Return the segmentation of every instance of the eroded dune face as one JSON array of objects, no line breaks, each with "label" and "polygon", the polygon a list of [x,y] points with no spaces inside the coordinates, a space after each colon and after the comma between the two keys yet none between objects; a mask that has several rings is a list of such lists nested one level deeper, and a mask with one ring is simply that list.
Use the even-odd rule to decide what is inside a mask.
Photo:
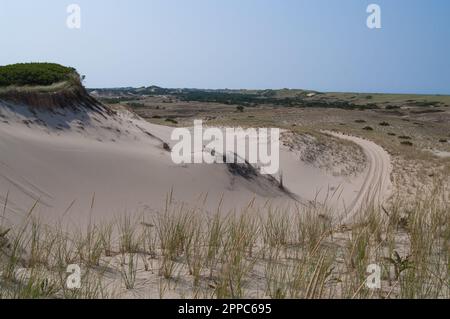
[{"label": "eroded dune face", "polygon": [[91,219],[100,220],[110,219],[124,213],[135,214],[164,210],[168,193],[178,203],[193,207],[201,207],[215,213],[219,205],[224,213],[234,210],[239,211],[253,201],[262,206],[269,201],[274,205],[296,205],[316,200],[327,200],[339,210],[344,210],[360,197],[367,170],[355,176],[337,176],[303,161],[293,148],[282,144],[280,152],[280,162],[284,188],[280,188],[279,176],[265,176],[258,174],[251,177],[242,176],[225,164],[199,164],[177,165],[171,160],[170,147],[173,143],[170,139],[172,128],[151,124],[126,111],[110,112],[84,107],[45,110],[0,101],[0,204],[6,207],[6,218],[11,221],[21,218],[37,203],[33,213],[46,221],[54,222],[85,223]]},{"label": "eroded dune face", "polygon": [[1,116],[0,127],[0,200],[3,207],[8,195],[7,212],[9,218],[25,215],[37,201],[36,212],[45,218],[53,220],[64,218],[74,222],[88,220],[91,215],[95,218],[108,218],[124,213],[138,213],[163,209],[169,193],[173,193],[174,200],[215,211],[220,202],[224,211],[245,207],[254,198],[264,201],[268,199],[285,201],[291,198],[280,189],[275,181],[259,175],[250,179],[234,174],[226,165],[212,164],[175,165],[165,144],[170,145],[170,128],[150,124],[126,112],[111,114],[100,112],[65,109],[46,111],[32,109],[28,107],[2,103],[0,107]]}]

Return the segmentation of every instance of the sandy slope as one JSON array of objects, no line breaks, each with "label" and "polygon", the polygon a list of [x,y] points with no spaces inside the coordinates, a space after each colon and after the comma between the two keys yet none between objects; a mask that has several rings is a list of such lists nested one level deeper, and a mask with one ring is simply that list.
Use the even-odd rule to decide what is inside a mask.
[{"label": "sandy slope", "polygon": [[223,196],[223,211],[242,208],[255,198],[262,202],[266,200],[287,200],[287,196],[262,175],[250,180],[231,174],[226,165],[175,165],[171,160],[170,153],[163,148],[163,143],[170,136],[171,128],[150,124],[128,113],[110,117],[95,113],[81,114],[59,109],[58,113],[40,112],[31,113],[25,108],[14,107],[14,111],[2,105],[1,109],[2,119],[0,124],[0,205],[4,205],[8,194],[7,215],[9,219],[25,215],[35,202],[39,202],[37,211],[43,218],[55,221],[63,218],[75,223],[89,220],[92,210],[94,218],[110,218],[121,213],[140,213],[147,210],[163,209],[168,192],[173,191],[175,200],[193,205],[201,205],[215,211]]},{"label": "sandy slope", "polygon": [[[170,145],[171,128],[151,124],[125,111],[113,116],[92,112],[73,112],[66,109],[52,112],[31,110],[24,106],[10,105],[0,102],[0,205],[4,206],[8,195],[6,216],[11,222],[26,214],[37,200],[39,204],[34,213],[49,221],[68,221],[74,225],[87,222],[91,217],[95,219],[108,219],[122,213],[139,213],[163,208],[168,193],[173,189],[175,199],[191,206],[200,205],[214,212],[222,198],[222,211],[244,208],[253,198],[262,205],[268,200],[280,205],[294,201],[292,196],[280,190],[275,181],[263,176],[248,179],[232,173],[226,165],[214,164],[174,165],[169,153],[163,146],[164,142]],[[323,200],[338,192],[340,196],[330,200],[342,210],[349,206],[352,212],[363,202],[370,189],[378,184],[382,185],[380,196],[384,196],[388,189],[389,159],[383,150],[372,143],[354,138],[339,136],[351,140],[365,148],[369,161],[369,167],[363,175],[352,178],[335,176],[300,161],[298,155],[283,146],[281,150],[281,165],[285,187],[294,194],[298,202],[305,203],[316,199]]]}]

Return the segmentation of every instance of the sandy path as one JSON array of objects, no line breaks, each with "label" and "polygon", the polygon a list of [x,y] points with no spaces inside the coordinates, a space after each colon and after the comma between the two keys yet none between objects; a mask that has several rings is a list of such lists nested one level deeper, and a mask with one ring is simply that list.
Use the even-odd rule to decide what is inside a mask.
[{"label": "sandy path", "polygon": [[341,139],[350,141],[360,146],[363,150],[367,157],[368,163],[368,167],[365,173],[364,181],[354,200],[347,208],[344,218],[344,222],[355,218],[356,214],[361,210],[372,204],[378,205],[382,205],[385,200],[389,197],[392,191],[392,186],[390,178],[392,167],[390,156],[382,147],[373,142],[360,138],[339,133],[326,131],[325,133]]}]

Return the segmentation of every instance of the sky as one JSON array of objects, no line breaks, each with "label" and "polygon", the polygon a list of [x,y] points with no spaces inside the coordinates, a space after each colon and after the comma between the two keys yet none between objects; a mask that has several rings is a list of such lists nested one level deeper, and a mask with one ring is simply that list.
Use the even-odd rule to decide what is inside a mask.
[{"label": "sky", "polygon": [[[86,77],[86,85],[91,88],[132,86],[137,87],[155,85],[174,88],[240,88],[257,89],[298,88],[326,91],[402,93],[450,94],[450,1],[445,0],[179,0],[0,0],[0,65],[22,62],[55,62],[74,67]],[[366,21],[369,15],[365,10],[373,2],[381,7],[381,29],[368,29]],[[67,6],[74,3],[81,7],[81,29],[68,29],[66,22],[68,17]]]}]

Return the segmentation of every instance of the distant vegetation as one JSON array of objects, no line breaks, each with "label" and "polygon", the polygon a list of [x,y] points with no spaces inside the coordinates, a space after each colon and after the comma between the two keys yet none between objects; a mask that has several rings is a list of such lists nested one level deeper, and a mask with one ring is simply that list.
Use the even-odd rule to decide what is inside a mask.
[{"label": "distant vegetation", "polygon": [[[254,94],[240,93],[217,92],[213,92],[197,90],[195,91],[188,91],[177,94],[179,99],[185,101],[205,102],[214,103],[223,103],[221,104],[248,106],[258,103],[268,102],[262,99],[261,99],[259,95]],[[275,100],[270,102],[276,102]]]},{"label": "distant vegetation", "polygon": [[16,64],[4,66],[0,66],[0,86],[45,86],[60,82],[71,80],[76,72],[74,68],[65,67],[57,64],[49,63],[24,63],[22,64]]},{"label": "distant vegetation", "polygon": [[142,108],[147,106],[144,103],[130,102],[126,104],[129,105],[127,106],[134,108]]},{"label": "distant vegetation", "polygon": [[[105,103],[110,104],[116,104],[125,103],[125,102],[131,107],[136,107],[137,105],[130,101],[132,101],[136,100],[136,96],[126,96],[122,97],[111,97],[113,98],[105,97],[101,97],[100,100]],[[138,106],[141,107],[141,105]]]},{"label": "distant vegetation", "polygon": [[312,99],[306,99],[303,95],[293,96],[278,96],[276,91],[256,91],[256,93],[243,93],[214,91],[214,92],[197,90],[195,91],[184,91],[175,95],[182,101],[195,102],[200,102],[219,103],[229,105],[235,105],[247,107],[254,107],[258,105],[271,105],[289,107],[312,107],[327,108],[358,109],[370,109],[377,108],[377,106],[373,104],[357,105],[348,101],[329,101],[320,98]]},{"label": "distant vegetation", "polygon": [[171,118],[167,118],[165,121],[173,124],[178,124],[178,120],[177,122],[176,120]]},{"label": "distant vegetation", "polygon": [[[88,90],[99,96],[104,103],[114,103],[129,102],[156,96],[164,98],[163,103],[170,103],[174,101],[208,103],[215,103],[234,106],[242,106],[246,108],[256,107],[264,105],[284,107],[315,108],[335,108],[353,110],[379,109],[394,110],[404,107],[413,108],[422,108],[422,110],[414,110],[410,112],[443,112],[440,107],[450,106],[450,96],[424,95],[379,94],[368,95],[363,93],[326,93],[297,89],[263,90],[228,89],[217,89],[165,88],[154,86],[136,88],[128,87],[107,89],[95,88]],[[434,109],[426,109],[430,106]]]}]

